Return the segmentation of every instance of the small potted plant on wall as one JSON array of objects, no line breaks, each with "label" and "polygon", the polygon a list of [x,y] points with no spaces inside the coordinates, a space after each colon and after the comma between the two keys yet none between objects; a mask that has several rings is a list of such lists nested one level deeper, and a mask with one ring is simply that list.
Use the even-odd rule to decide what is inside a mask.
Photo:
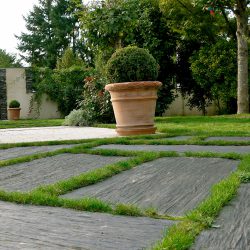
[{"label": "small potted plant on wall", "polygon": [[116,130],[119,135],[154,134],[157,128],[154,126],[155,106],[156,108],[157,92],[158,88],[162,85],[161,82],[156,81],[158,74],[158,66],[156,60],[152,57],[147,50],[133,46],[130,46],[125,48],[119,49],[114,53],[108,61],[106,68],[107,76],[111,84],[106,85],[105,89],[110,92],[112,104],[116,121]]},{"label": "small potted plant on wall", "polygon": [[20,109],[20,104],[17,100],[14,100],[10,101],[8,110],[9,114],[9,120],[18,120],[20,117],[20,113],[21,107]]}]

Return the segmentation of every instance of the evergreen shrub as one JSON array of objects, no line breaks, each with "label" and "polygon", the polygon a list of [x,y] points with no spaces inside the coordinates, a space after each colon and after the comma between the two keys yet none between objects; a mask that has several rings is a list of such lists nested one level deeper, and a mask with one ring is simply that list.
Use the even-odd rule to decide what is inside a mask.
[{"label": "evergreen shrub", "polygon": [[111,57],[108,61],[106,67],[106,71],[108,80],[113,83],[123,82],[144,81],[152,81],[157,79],[158,73],[158,66],[156,61],[152,55],[145,49],[134,46],[131,46],[119,49],[111,56]]},{"label": "evergreen shrub", "polygon": [[20,102],[16,100],[11,100],[9,104],[9,108],[19,108],[20,106]]}]

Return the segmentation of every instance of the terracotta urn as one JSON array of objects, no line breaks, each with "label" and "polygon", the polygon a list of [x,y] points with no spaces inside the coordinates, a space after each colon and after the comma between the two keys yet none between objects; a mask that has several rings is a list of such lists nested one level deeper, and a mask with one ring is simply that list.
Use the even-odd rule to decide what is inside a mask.
[{"label": "terracotta urn", "polygon": [[9,120],[16,120],[20,119],[20,112],[21,108],[8,108],[9,116]]},{"label": "terracotta urn", "polygon": [[139,81],[137,82],[114,83],[106,85],[105,89],[111,94],[111,99],[115,116],[116,122],[116,132],[120,135],[124,136],[128,135],[149,134],[155,133],[156,129],[154,125],[154,120],[158,88],[163,84],[157,81]]}]

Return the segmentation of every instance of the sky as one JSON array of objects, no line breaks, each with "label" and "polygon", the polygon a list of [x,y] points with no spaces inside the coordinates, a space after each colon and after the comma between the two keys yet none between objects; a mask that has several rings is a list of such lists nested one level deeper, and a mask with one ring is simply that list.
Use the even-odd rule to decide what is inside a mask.
[{"label": "sky", "polygon": [[[33,6],[38,4],[39,0],[0,0],[0,30],[1,34],[0,39],[0,49],[4,49],[9,53],[18,55],[19,53],[17,49],[18,40],[15,37],[15,35],[19,35],[23,32],[26,32],[25,23],[23,16],[27,16],[30,11],[33,10]],[[83,0],[84,4],[90,2],[90,0]]]},{"label": "sky", "polygon": [[38,0],[0,0],[0,30],[1,34],[0,41],[0,48],[6,50],[6,52],[11,53],[18,54],[18,52],[16,48],[17,46],[18,41],[15,37],[15,35],[20,35],[21,33],[26,31],[25,24],[25,22],[23,18],[23,14],[25,16],[32,10],[34,5],[38,3]]}]

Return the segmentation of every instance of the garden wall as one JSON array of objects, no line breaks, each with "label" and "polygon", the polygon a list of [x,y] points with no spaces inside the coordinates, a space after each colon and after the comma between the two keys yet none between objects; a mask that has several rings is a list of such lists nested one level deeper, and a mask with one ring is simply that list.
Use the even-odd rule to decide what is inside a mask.
[{"label": "garden wall", "polygon": [[7,113],[8,104],[11,100],[15,99],[19,101],[21,105],[21,117],[19,117],[23,119],[34,118],[44,119],[53,118],[59,118],[60,114],[57,109],[57,104],[51,101],[48,97],[44,96],[42,98],[40,107],[38,113],[38,107],[37,103],[31,104],[32,97],[34,93],[32,89],[32,78],[28,70],[24,68],[8,68],[6,69],[0,69],[0,119],[3,120],[8,119],[8,111]]},{"label": "garden wall", "polygon": [[[37,113],[38,107],[35,102],[31,107],[31,99],[34,94],[32,90],[32,76],[30,75],[30,71],[24,68],[8,68],[6,69],[0,69],[0,119],[3,120],[8,119],[8,115],[7,108],[9,102],[14,99],[18,100],[21,104],[21,119],[34,118],[43,119],[56,118],[60,118],[61,115],[57,108],[57,104],[51,101],[48,97],[44,95],[42,99],[39,111]],[[178,96],[166,111],[164,115],[166,116],[181,115],[179,116],[192,115],[202,115],[202,112],[196,109],[190,109],[187,105],[187,101],[180,93]],[[216,109],[215,105],[212,105],[207,108],[208,115],[212,115],[216,114]]]},{"label": "garden wall", "polygon": [[[174,93],[177,95],[176,99],[172,102],[168,109],[165,111],[164,116],[180,116],[197,115],[202,115],[202,111],[200,111],[196,108],[190,109],[187,105],[187,99],[186,99],[178,92]],[[211,104],[207,109],[207,115],[216,115],[216,108],[215,104]]]}]

